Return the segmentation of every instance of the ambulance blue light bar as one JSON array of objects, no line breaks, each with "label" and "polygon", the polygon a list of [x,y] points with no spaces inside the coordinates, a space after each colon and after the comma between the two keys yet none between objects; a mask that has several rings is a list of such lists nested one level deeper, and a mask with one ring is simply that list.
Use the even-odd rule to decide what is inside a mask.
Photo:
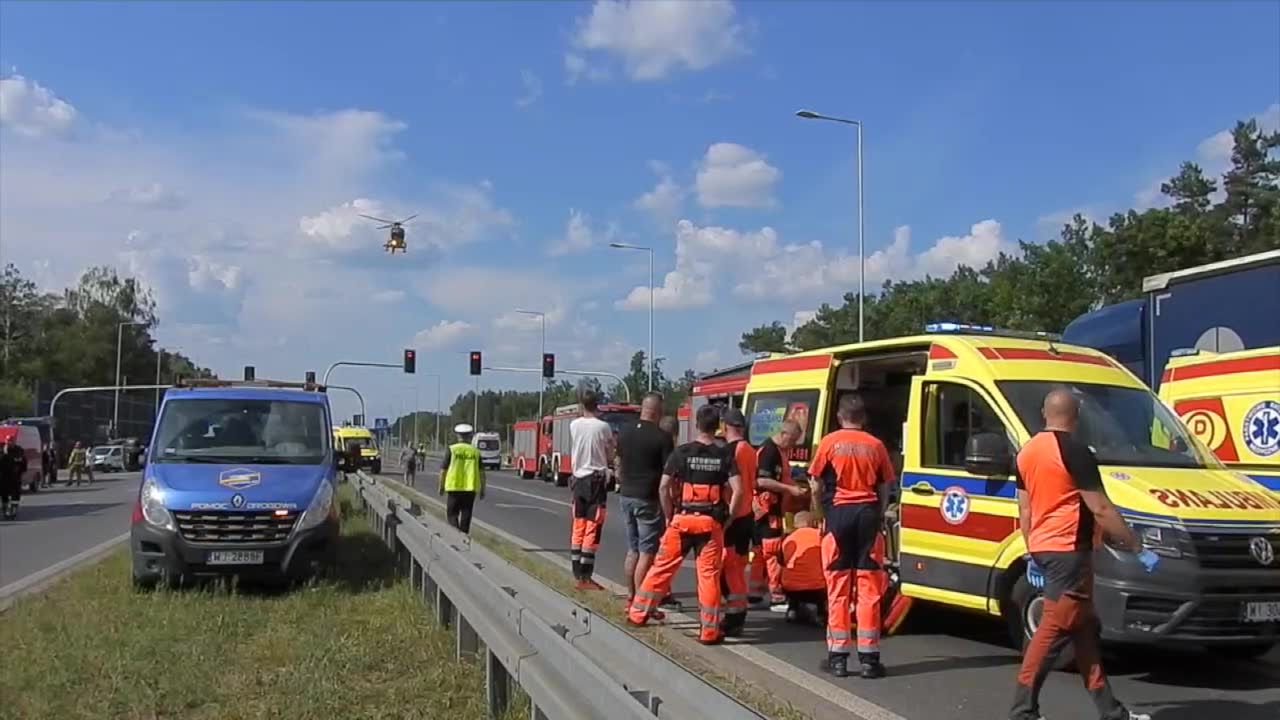
[{"label": "ambulance blue light bar", "polygon": [[944,321],[925,324],[925,334],[983,334],[995,336],[1037,340],[1043,340],[1051,342],[1061,341],[1061,335],[1042,331],[1026,331],[998,328],[991,325],[984,325]]}]

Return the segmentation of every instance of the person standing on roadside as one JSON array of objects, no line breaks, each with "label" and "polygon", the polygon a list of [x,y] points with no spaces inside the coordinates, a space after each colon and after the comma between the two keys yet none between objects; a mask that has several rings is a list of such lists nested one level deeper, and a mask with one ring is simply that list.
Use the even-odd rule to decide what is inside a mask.
[{"label": "person standing on roadside", "polygon": [[730,508],[730,520],[724,532],[723,586],[726,607],[723,622],[723,634],[728,637],[740,637],[745,626],[748,604],[747,574],[755,528],[752,503],[756,482],[758,460],[757,451],[745,437],[746,419],[740,410],[730,408],[723,413],[722,420],[727,447],[733,455],[741,480],[742,489],[734,506]]},{"label": "person standing on roadside", "polygon": [[404,484],[414,488],[416,482],[416,472],[418,461],[418,451],[415,446],[409,445],[404,451],[402,461],[404,477]]},{"label": "person standing on roadside", "polygon": [[571,559],[578,590],[598,590],[603,589],[593,578],[595,560],[607,512],[608,475],[609,461],[615,454],[616,442],[612,428],[598,417],[599,397],[593,390],[583,390],[579,397],[582,415],[570,422],[572,475],[570,482],[572,501]]},{"label": "person standing on roadside", "polygon": [[748,594],[749,604],[758,606],[767,603],[767,607],[785,613],[787,602],[782,581],[783,575],[784,497],[801,498],[807,490],[790,481],[791,468],[786,458],[789,450],[802,438],[803,430],[797,421],[785,419],[773,436],[764,440],[757,452],[757,476],[752,504],[754,519],[753,547]]},{"label": "person standing on roadside", "polygon": [[0,453],[0,517],[11,520],[16,518],[19,509],[23,479],[28,467],[25,451],[17,443],[14,434],[5,439],[3,449]]},{"label": "person standing on roadside", "polygon": [[68,486],[80,484],[86,469],[87,453],[79,441],[74,443],[68,459],[68,467],[69,471]]},{"label": "person standing on roadside", "polygon": [[809,468],[809,475],[820,483],[826,527],[822,548],[827,590],[828,622],[827,638],[828,648],[827,670],[836,677],[848,677],[848,657],[854,645],[850,610],[856,579],[856,646],[863,679],[883,678],[885,670],[880,660],[881,601],[887,584],[887,576],[883,563],[883,543],[880,538],[884,510],[895,475],[887,449],[879,439],[864,430],[868,419],[865,405],[860,395],[849,392],[837,402],[837,418],[841,428],[822,438]]},{"label": "person standing on roadside", "polygon": [[[665,529],[665,520],[659,500],[659,487],[666,460],[674,449],[674,438],[657,425],[663,410],[663,398],[659,393],[650,392],[642,399],[639,419],[623,427],[619,435],[618,446],[620,490],[620,506],[626,522],[628,549],[624,565],[629,591],[627,602],[631,602],[649,570],[656,555],[661,537]],[[655,610],[654,619],[662,619]]]},{"label": "person standing on roadside", "polygon": [[723,639],[721,600],[724,530],[732,509],[743,501],[741,481],[732,451],[717,444],[712,434],[719,424],[719,410],[712,406],[703,406],[697,411],[696,422],[699,434],[695,441],[681,445],[671,454],[660,483],[659,498],[668,522],[653,566],[635,596],[627,617],[629,624],[640,626],[647,624],[655,607],[668,592],[675,576],[690,550],[694,551],[700,624],[699,642],[705,645],[719,644]]},{"label": "person standing on roadside", "polygon": [[1049,392],[1042,407],[1045,427],[1019,450],[1015,465],[1020,525],[1028,552],[1027,580],[1044,591],[1042,618],[1025,650],[1017,681],[1014,703],[1009,716],[1011,720],[1040,720],[1039,692],[1061,652],[1069,642],[1074,646],[1079,674],[1096,707],[1099,720],[1150,720],[1151,716],[1129,711],[1113,694],[1100,660],[1100,624],[1093,605],[1093,553],[1104,535],[1134,554],[1148,573],[1154,571],[1160,558],[1145,548],[1106,495],[1097,463],[1090,448],[1073,436],[1079,419],[1079,401],[1065,388]]},{"label": "person standing on roadside", "polygon": [[57,483],[57,455],[52,441],[43,446],[41,457],[42,462],[41,467],[41,485],[44,487],[49,487]]},{"label": "person standing on roadside", "polygon": [[446,448],[440,470],[438,493],[446,497],[446,515],[448,524],[469,535],[475,500],[485,498],[486,477],[478,450],[470,443],[475,429],[469,424],[463,423],[455,426],[454,431],[459,441]]}]

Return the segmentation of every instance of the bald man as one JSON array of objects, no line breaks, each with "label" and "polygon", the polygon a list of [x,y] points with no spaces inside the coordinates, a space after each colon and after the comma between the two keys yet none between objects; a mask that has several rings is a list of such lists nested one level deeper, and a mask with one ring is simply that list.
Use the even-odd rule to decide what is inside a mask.
[{"label": "bald man", "polygon": [[1059,654],[1069,642],[1074,645],[1080,676],[1095,705],[1099,720],[1149,720],[1150,716],[1131,712],[1115,698],[1100,661],[1100,625],[1092,603],[1093,573],[1092,556],[1104,533],[1115,543],[1133,552],[1149,573],[1154,570],[1159,557],[1144,547],[1107,497],[1096,460],[1090,448],[1074,436],[1080,412],[1079,402],[1070,389],[1058,388],[1047,394],[1042,407],[1046,427],[1022,447],[1015,462],[1020,525],[1028,553],[1027,576],[1032,585],[1043,589],[1043,617],[1025,650],[1009,720],[1040,720],[1039,693]]},{"label": "bald man", "polygon": [[[651,391],[642,399],[639,419],[622,426],[618,442],[619,504],[625,519],[628,547],[624,562],[624,573],[628,581],[630,603],[652,565],[659,548],[659,542],[665,530],[665,520],[659,500],[659,487],[665,464],[675,445],[674,436],[659,427],[658,423],[663,413],[663,396]],[[661,619],[660,612],[654,611],[655,619]]]}]

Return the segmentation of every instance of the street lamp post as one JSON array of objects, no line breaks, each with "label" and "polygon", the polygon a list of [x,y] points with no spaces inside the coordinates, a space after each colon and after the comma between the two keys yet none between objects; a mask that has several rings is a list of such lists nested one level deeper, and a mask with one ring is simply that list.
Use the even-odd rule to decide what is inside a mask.
[{"label": "street lamp post", "polygon": [[648,372],[648,390],[652,392],[654,385],[654,370],[655,366],[654,349],[654,253],[651,247],[614,242],[609,244],[610,248],[643,251],[648,253],[649,267],[649,325]]},{"label": "street lamp post", "polygon": [[[546,351],[545,338],[545,312],[517,309],[515,312],[526,315],[535,316],[539,317],[541,322],[541,352],[544,357]],[[545,390],[546,378],[540,376],[540,383],[538,413],[539,423],[543,415],[543,395]]]},{"label": "street lamp post", "polygon": [[117,344],[117,352],[115,378],[115,383],[116,388],[114,392],[112,433],[118,437],[119,433],[119,391],[121,371],[122,349],[122,339],[123,327],[128,326],[146,325],[149,323],[137,321],[127,321],[118,323]]},{"label": "street lamp post", "polygon": [[862,342],[864,338],[865,257],[864,244],[863,167],[863,125],[862,121],[829,116],[807,110],[800,110],[794,114],[800,118],[809,119],[825,120],[855,126],[857,130],[857,184],[858,230],[859,279],[858,315],[858,341]]}]

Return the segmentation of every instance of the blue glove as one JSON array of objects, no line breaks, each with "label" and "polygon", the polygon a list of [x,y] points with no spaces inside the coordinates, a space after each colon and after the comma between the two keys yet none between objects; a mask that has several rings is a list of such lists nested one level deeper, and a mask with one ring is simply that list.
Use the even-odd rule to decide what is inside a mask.
[{"label": "blue glove", "polygon": [[1045,578],[1042,569],[1030,555],[1026,556],[1027,563],[1026,576],[1029,584],[1036,589],[1043,590],[1045,583]]},{"label": "blue glove", "polygon": [[1140,552],[1136,556],[1138,560],[1144,567],[1149,574],[1155,570],[1159,563],[1159,556],[1150,550],[1145,549]]}]

